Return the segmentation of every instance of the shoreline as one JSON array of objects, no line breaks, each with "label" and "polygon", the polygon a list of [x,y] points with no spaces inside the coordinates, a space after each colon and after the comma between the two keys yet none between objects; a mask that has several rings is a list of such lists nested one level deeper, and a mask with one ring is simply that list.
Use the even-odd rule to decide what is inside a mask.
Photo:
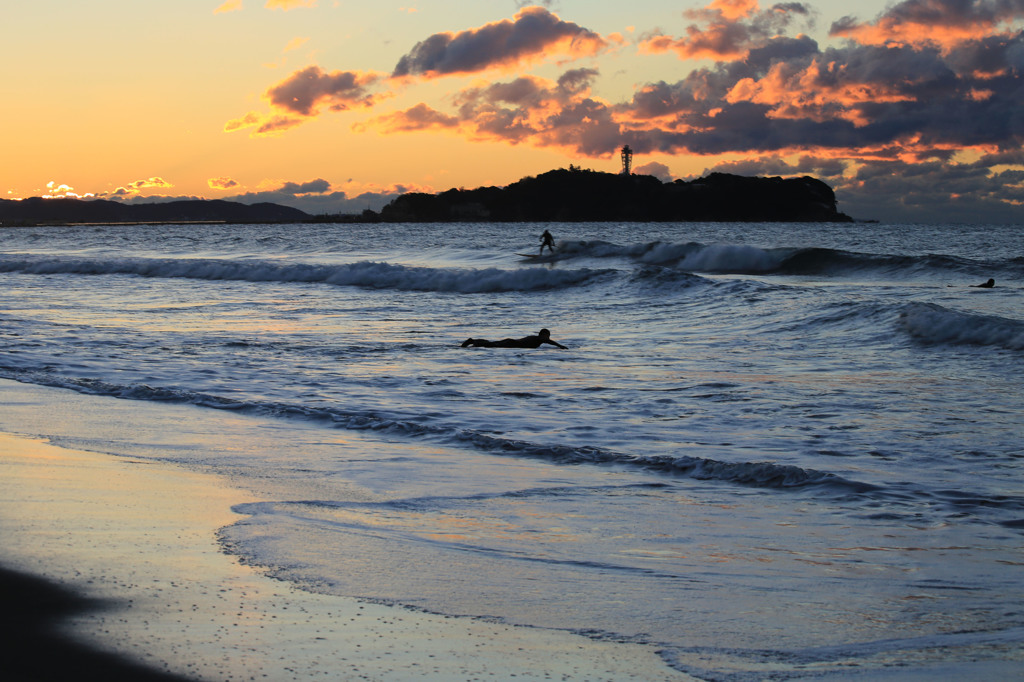
[{"label": "shoreline", "polygon": [[[34,650],[24,661],[26,679],[131,679],[177,680],[274,679],[466,680],[495,675],[530,680],[689,680],[693,678],[669,667],[652,646],[598,641],[567,632],[506,625],[479,619],[444,616],[306,591],[265,576],[222,552],[215,539],[216,530],[240,518],[230,507],[255,498],[213,475],[196,473],[171,464],[65,448],[34,438],[0,431],[0,531],[6,542],[0,570],[0,590],[23,595],[4,615],[3,632],[24,632]],[[37,649],[64,651],[78,659],[70,678],[57,671],[50,678],[41,658],[60,658]],[[97,399],[58,392],[54,397],[77,402]],[[38,387],[24,387],[32,396],[16,410],[39,400]],[[13,391],[0,391],[0,404],[9,403]],[[115,401],[112,408],[130,410],[131,403]],[[49,615],[49,619],[34,627],[33,616]]]}]

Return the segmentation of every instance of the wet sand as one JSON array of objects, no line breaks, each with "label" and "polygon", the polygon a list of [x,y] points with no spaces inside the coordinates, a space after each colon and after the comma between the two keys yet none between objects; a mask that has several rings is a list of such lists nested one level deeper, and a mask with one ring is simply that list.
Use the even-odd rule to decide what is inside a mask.
[{"label": "wet sand", "polygon": [[104,608],[104,603],[86,599],[58,585],[50,583],[37,577],[0,568],[0,603],[2,607],[0,621],[0,654],[3,660],[3,679],[9,682],[27,682],[41,680],[86,680],[174,682],[185,678],[151,669],[127,659],[78,643],[60,632],[57,627],[61,620],[77,612]]},{"label": "wet sand", "polygon": [[215,539],[216,530],[240,518],[230,508],[253,497],[215,477],[164,464],[62,448],[39,440],[0,433],[0,534],[4,541],[0,587],[4,656],[14,662],[4,679],[61,680],[294,680],[323,679],[416,680],[524,679],[529,680],[692,680],[666,666],[653,648],[594,640],[569,633],[510,626],[479,619],[447,617],[305,591],[267,577],[220,551]]}]

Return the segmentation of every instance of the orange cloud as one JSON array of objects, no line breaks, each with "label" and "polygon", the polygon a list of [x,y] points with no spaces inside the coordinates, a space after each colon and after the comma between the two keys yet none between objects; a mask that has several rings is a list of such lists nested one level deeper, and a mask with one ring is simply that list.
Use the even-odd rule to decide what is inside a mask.
[{"label": "orange cloud", "polygon": [[708,6],[709,9],[718,11],[725,19],[732,21],[751,15],[759,9],[759,5],[757,0],[714,0]]},{"label": "orange cloud", "polygon": [[859,82],[836,77],[836,73],[824,73],[840,68],[833,64],[823,67],[817,59],[804,69],[794,70],[784,64],[773,65],[766,76],[759,79],[745,78],[738,81],[723,99],[730,104],[749,102],[768,106],[765,116],[773,118],[806,119],[819,122],[834,119],[848,120],[860,128],[871,122],[858,106],[867,103],[911,102],[917,99],[898,85],[881,82]]},{"label": "orange cloud", "polygon": [[764,44],[776,36],[798,17],[808,17],[811,13],[806,6],[797,2],[776,5],[768,10],[760,11],[757,0],[714,0],[706,8],[686,11],[683,15],[706,25],[691,24],[686,30],[686,37],[674,38],[664,35],[654,35],[640,42],[639,49],[641,53],[654,54],[674,51],[683,59],[709,59],[719,61],[734,61],[744,58],[750,50]]},{"label": "orange cloud", "polygon": [[905,23],[892,20],[883,20],[876,24],[834,24],[830,32],[831,36],[848,38],[865,45],[906,46],[919,46],[934,45],[948,49],[966,41],[975,39],[987,33],[983,27],[978,25],[948,26],[935,26],[916,23]]},{"label": "orange cloud", "polygon": [[905,46],[936,46],[947,52],[958,45],[990,36],[1000,30],[1009,36],[1011,23],[1024,18],[1024,6],[1019,2],[1004,2],[997,0],[976,0],[969,2],[954,0],[910,0],[890,8],[873,22],[859,23],[850,16],[835,22],[830,29],[830,36],[847,38],[866,45]]},{"label": "orange cloud", "polygon": [[143,190],[154,189],[164,189],[173,187],[174,185],[159,177],[152,177],[147,179],[131,182],[124,186],[120,186],[112,192],[101,194],[101,196],[108,196],[129,199],[139,197]]},{"label": "orange cloud", "polygon": [[271,9],[280,9],[286,11],[298,8],[310,8],[316,6],[316,0],[267,0],[264,8]]},{"label": "orange cloud", "polygon": [[129,183],[128,188],[136,191],[144,189],[163,188],[170,188],[174,185],[159,177],[152,177],[150,178]]},{"label": "orange cloud", "polygon": [[372,102],[373,97],[368,88],[381,78],[376,74],[336,71],[332,73],[325,72],[317,66],[311,66],[294,73],[277,85],[267,91],[266,97],[274,107],[305,116],[317,115],[317,108],[322,105],[327,105],[333,110],[343,110],[354,106],[369,106]]},{"label": "orange cloud", "polygon": [[640,53],[653,54],[675,51],[681,59],[707,59],[728,61],[740,59],[749,49],[747,32],[736,24],[720,22],[702,30],[694,26],[687,28],[687,38],[675,39],[665,35],[654,36],[640,43],[639,47]]},{"label": "orange cloud", "polygon": [[224,132],[233,132],[244,129],[253,128],[252,137],[279,135],[289,129],[302,124],[305,119],[284,115],[266,115],[256,112],[250,112],[243,117],[228,121],[223,128]]},{"label": "orange cloud", "polygon": [[251,127],[259,124],[262,119],[262,115],[256,112],[250,112],[243,117],[226,122],[223,128],[224,132],[231,132],[242,129]]},{"label": "orange cloud", "polygon": [[54,194],[63,193],[73,192],[73,187],[63,183],[59,184],[54,181],[49,181],[46,186],[49,192]]},{"label": "orange cloud", "polygon": [[541,6],[523,8],[513,19],[490,23],[478,28],[454,33],[437,33],[420,42],[406,55],[400,59],[392,74],[395,78],[422,76],[430,78],[447,75],[473,73],[495,68],[506,70],[542,61],[556,55],[572,59],[595,55],[608,48],[610,43],[599,35],[574,23],[563,21]]},{"label": "orange cloud", "polygon": [[214,14],[237,11],[242,9],[242,0],[226,0],[214,10]]},{"label": "orange cloud", "polygon": [[424,103],[420,103],[409,109],[402,111],[389,113],[375,118],[368,122],[357,124],[353,129],[362,132],[372,127],[386,133],[447,129],[457,128],[460,123],[459,118],[439,112]]},{"label": "orange cloud", "polygon": [[227,177],[221,177],[217,178],[212,178],[208,179],[207,184],[212,189],[225,190],[234,188],[239,186],[239,182]]},{"label": "orange cloud", "polygon": [[428,130],[451,130],[477,141],[498,141],[513,144],[527,143],[540,147],[554,147],[594,156],[603,156],[620,147],[622,130],[613,119],[611,106],[590,96],[590,82],[598,73],[589,69],[569,70],[556,81],[526,75],[510,81],[465,89],[453,98],[456,109],[454,114],[439,112],[423,103],[410,109],[381,116],[359,125],[356,129],[362,132],[374,127],[384,134]]},{"label": "orange cloud", "polygon": [[356,107],[370,107],[376,99],[387,95],[371,92],[371,87],[382,78],[377,74],[339,71],[328,73],[314,65],[293,73],[284,80],[268,90],[264,95],[276,113],[266,114],[250,112],[242,117],[227,121],[223,128],[224,132],[232,132],[243,129],[253,128],[252,136],[276,136],[320,114],[320,107],[326,106],[332,111],[341,111]]},{"label": "orange cloud", "polygon": [[[92,193],[87,193],[81,194],[74,191],[74,188],[67,184],[51,181],[46,184],[46,191],[40,196],[45,199],[66,198],[91,198],[96,195]],[[10,195],[12,192],[8,192]]]}]

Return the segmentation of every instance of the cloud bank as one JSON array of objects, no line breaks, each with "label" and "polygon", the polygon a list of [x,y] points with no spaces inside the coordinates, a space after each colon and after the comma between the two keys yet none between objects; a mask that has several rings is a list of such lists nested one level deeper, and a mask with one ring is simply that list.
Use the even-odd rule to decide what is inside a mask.
[{"label": "cloud bank", "polygon": [[[605,37],[538,6],[524,7],[511,19],[427,37],[402,56],[389,76],[306,67],[266,90],[270,114],[250,113],[225,125],[225,130],[251,129],[255,135],[278,134],[312,118],[340,110],[367,110],[368,116],[354,126],[355,131],[388,134],[446,131],[473,140],[558,149],[568,155],[608,159],[625,143],[638,155],[744,157],[732,167],[777,174],[816,173],[831,181],[841,196],[893,214],[908,215],[936,201],[964,208],[964,215],[983,206],[994,215],[1019,215],[1024,157],[1024,82],[1024,0],[908,0],[894,4],[870,22],[847,16],[832,22],[826,47],[804,33],[816,24],[816,12],[806,3],[788,2],[762,7],[757,0],[713,0],[707,7],[683,12],[689,24],[681,35],[647,32],[635,44],[636,55],[673,55],[690,69],[677,81],[640,82],[629,100],[612,102],[593,95],[602,73],[592,65],[567,67],[556,79],[525,72],[530,66],[588,59],[622,47],[618,36]],[[419,81],[513,70],[517,73],[504,81],[456,83],[443,104],[424,101],[394,111],[381,110],[394,88],[411,88]],[[649,166],[660,176],[671,175],[664,164]],[[879,206],[876,196],[899,197]],[[900,192],[878,192],[884,183]]]},{"label": "cloud bank", "polygon": [[224,197],[228,200],[249,204],[266,202],[294,207],[313,215],[357,215],[366,210],[378,211],[388,203],[404,193],[424,189],[417,187],[400,185],[386,188],[360,188],[355,194],[335,188],[326,180],[320,178],[303,182],[286,181],[274,188],[251,192],[246,192]]}]

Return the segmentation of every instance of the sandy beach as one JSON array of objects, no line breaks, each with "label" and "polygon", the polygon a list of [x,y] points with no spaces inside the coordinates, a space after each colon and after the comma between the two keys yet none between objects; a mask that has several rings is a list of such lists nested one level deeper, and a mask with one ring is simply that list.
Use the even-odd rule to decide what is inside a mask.
[{"label": "sandy beach", "polygon": [[[215,531],[239,518],[230,507],[254,498],[222,480],[166,464],[64,448],[30,437],[0,433],[0,532],[5,542],[0,575],[5,657],[12,662],[7,679],[126,679],[261,680],[351,679],[387,680],[556,679],[574,680],[690,679],[665,666],[653,648],[597,641],[568,633],[503,625],[478,619],[447,617],[302,591],[270,578],[220,552]],[[17,385],[4,381],[6,403],[19,394]],[[116,401],[112,409],[130,409],[132,404]]]}]

